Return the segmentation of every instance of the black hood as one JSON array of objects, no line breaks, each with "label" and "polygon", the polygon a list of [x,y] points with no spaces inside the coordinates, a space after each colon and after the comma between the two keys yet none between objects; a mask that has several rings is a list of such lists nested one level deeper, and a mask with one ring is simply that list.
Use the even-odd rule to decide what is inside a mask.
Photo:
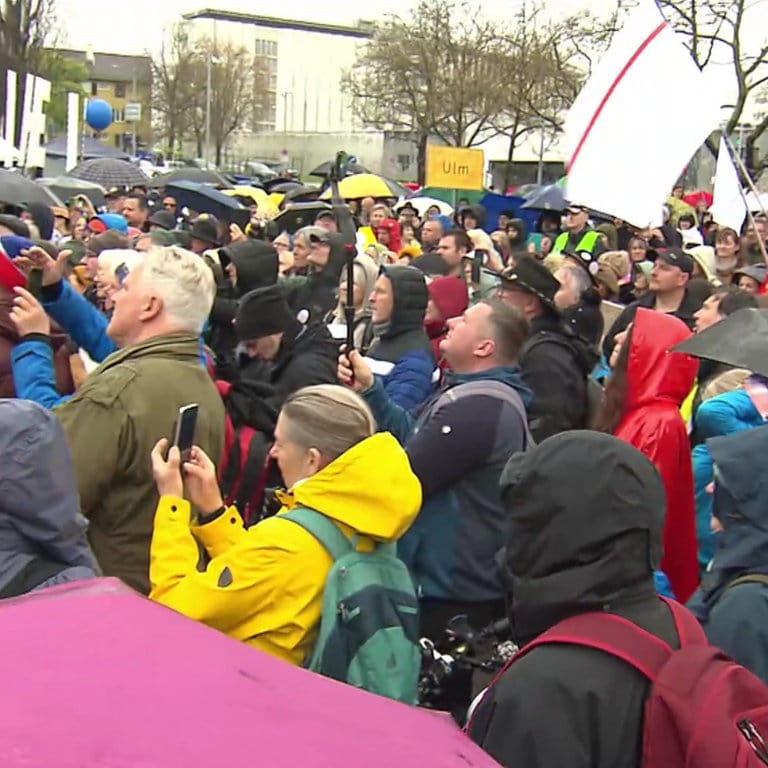
[{"label": "black hood", "polygon": [[517,643],[527,642],[566,617],[593,610],[602,610],[654,596],[654,570],[661,560],[661,541],[666,496],[661,478],[652,463],[633,446],[609,435],[588,431],[570,431],[553,436],[528,452],[512,455],[501,476],[502,501],[509,517],[506,563],[511,592],[510,615]]},{"label": "black hood", "polygon": [[380,338],[391,338],[407,331],[423,328],[424,318],[428,301],[428,293],[424,273],[418,269],[411,266],[396,265],[382,268],[380,273],[390,278],[393,294],[393,308],[391,317],[387,325],[387,329]]},{"label": "black hood", "polygon": [[581,372],[587,377],[591,374],[600,358],[598,353],[593,345],[583,338],[581,338],[567,320],[562,318],[551,310],[545,307],[545,312],[530,323],[530,337],[534,337],[538,333],[544,331],[553,336],[564,345],[568,346],[574,354],[574,358]]},{"label": "black hood", "polygon": [[324,282],[337,286],[339,282],[343,269],[347,262],[347,254],[343,235],[336,233],[331,233],[327,239],[331,246],[328,262],[326,266],[320,274]]},{"label": "black hood", "polygon": [[49,206],[43,203],[34,202],[27,204],[27,208],[40,234],[40,239],[45,240],[50,240],[52,236],[54,227],[55,220],[53,212]]},{"label": "black hood", "polygon": [[524,248],[527,244],[527,226],[524,220],[519,218],[514,218],[509,221],[508,226],[514,226],[518,232],[518,236],[510,239],[511,246],[515,248]]},{"label": "black hood", "polygon": [[475,205],[471,205],[461,208],[459,212],[459,221],[463,226],[464,217],[466,213],[471,213],[477,221],[477,228],[482,229],[484,228],[487,215],[485,207],[476,203]]},{"label": "black hood", "polygon": [[276,249],[269,243],[248,239],[231,244],[219,251],[223,267],[228,260],[233,263],[237,271],[237,287],[239,295],[244,295],[253,290],[275,284],[278,276],[278,255]]}]

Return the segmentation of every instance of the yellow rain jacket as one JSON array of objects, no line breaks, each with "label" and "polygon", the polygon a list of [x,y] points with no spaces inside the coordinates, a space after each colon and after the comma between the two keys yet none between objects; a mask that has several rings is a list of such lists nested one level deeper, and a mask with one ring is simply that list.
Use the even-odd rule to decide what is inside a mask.
[{"label": "yellow rain jacket", "polygon": [[[151,550],[150,577],[152,588],[149,598],[294,664],[301,664],[312,650],[321,614],[323,588],[333,560],[319,542],[301,527],[276,515],[246,530],[234,506],[205,526],[191,523],[191,503],[172,496],[162,496],[157,507]],[[284,510],[303,505],[321,512],[332,518],[349,537],[355,532],[375,540],[398,540],[414,521],[422,502],[421,487],[401,446],[390,433],[378,433],[354,446],[315,475],[300,482],[282,496]],[[212,558],[204,572],[198,571],[198,540]],[[360,548],[367,546],[362,538]]]}]

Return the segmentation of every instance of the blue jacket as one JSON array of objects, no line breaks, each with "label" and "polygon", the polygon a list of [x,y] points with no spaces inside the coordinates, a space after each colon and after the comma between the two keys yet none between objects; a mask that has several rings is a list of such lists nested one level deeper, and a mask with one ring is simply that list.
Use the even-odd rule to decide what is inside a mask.
[{"label": "blue jacket", "polygon": [[36,404],[17,399],[2,399],[0,403],[0,453],[4,470],[0,474],[0,590],[24,570],[43,560],[54,568],[55,573],[45,577],[48,581],[60,582],[98,575],[98,567],[86,539],[87,520],[81,515],[77,483],[65,435],[56,417]]},{"label": "blue jacket", "polygon": [[701,621],[709,640],[768,683],[768,587],[757,582],[729,587],[735,579],[748,575],[768,575],[768,426],[746,430],[730,436],[710,439],[707,444],[717,471],[714,498],[714,512],[724,529],[718,538],[716,551],[700,587],[687,605]]},{"label": "blue jacket", "polygon": [[[119,348],[107,334],[108,318],[64,281],[45,289],[44,307],[49,316],[60,325],[77,345],[85,350],[94,362],[100,363]],[[56,388],[52,348],[48,339],[39,335],[32,335],[22,339],[11,352],[11,363],[17,398],[29,399],[49,409],[71,397],[60,395]],[[201,337],[201,363],[206,364],[203,342]]]},{"label": "blue jacket", "polygon": [[502,470],[511,454],[527,448],[527,428],[525,410],[533,395],[523,384],[518,367],[507,366],[467,375],[448,374],[443,388],[426,403],[417,419],[391,401],[379,380],[363,395],[371,408],[381,431],[391,431],[406,448],[413,470],[422,484],[423,506],[414,523],[398,544],[398,553],[410,569],[423,597],[466,602],[480,602],[502,599],[507,592],[494,558],[505,542],[506,513],[502,505],[499,483]]},{"label": "blue jacket", "polygon": [[431,350],[417,349],[405,354],[395,362],[389,373],[377,376],[380,380],[386,393],[393,402],[408,411],[412,411],[426,400],[433,391],[435,386],[434,375],[436,366]]},{"label": "blue jacket", "polygon": [[[701,439],[705,441],[710,438],[730,435],[743,430],[761,426],[764,422],[745,390],[741,388],[711,398],[700,405],[696,415],[696,430]],[[696,510],[696,520],[699,564],[702,569],[706,568],[715,551],[716,537],[711,530],[712,504],[712,495],[705,490],[714,478],[714,466],[706,441],[694,447],[692,453]]]}]

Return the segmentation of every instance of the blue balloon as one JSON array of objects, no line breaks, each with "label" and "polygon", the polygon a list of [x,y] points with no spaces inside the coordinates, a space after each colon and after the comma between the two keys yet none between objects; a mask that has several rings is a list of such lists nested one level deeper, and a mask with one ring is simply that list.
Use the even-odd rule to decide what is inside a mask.
[{"label": "blue balloon", "polygon": [[111,105],[106,101],[102,99],[91,99],[87,102],[86,109],[86,121],[90,127],[97,131],[101,131],[106,129],[111,124],[113,113]]}]

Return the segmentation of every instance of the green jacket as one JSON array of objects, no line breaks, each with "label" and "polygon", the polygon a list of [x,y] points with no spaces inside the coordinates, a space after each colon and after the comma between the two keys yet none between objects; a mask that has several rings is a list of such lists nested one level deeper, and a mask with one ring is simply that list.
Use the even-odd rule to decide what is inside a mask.
[{"label": "green jacket", "polygon": [[55,412],[67,436],[77,477],[82,512],[89,520],[88,539],[105,576],[116,576],[146,595],[149,591],[149,552],[158,497],[151,467],[150,452],[160,438],[172,438],[179,407],[196,402],[200,405],[195,441],[216,463],[220,460],[224,438],[224,407],[215,385],[199,360],[199,340],[192,334],[174,333],[153,338],[116,351],[104,360],[70,400],[56,407]]}]

